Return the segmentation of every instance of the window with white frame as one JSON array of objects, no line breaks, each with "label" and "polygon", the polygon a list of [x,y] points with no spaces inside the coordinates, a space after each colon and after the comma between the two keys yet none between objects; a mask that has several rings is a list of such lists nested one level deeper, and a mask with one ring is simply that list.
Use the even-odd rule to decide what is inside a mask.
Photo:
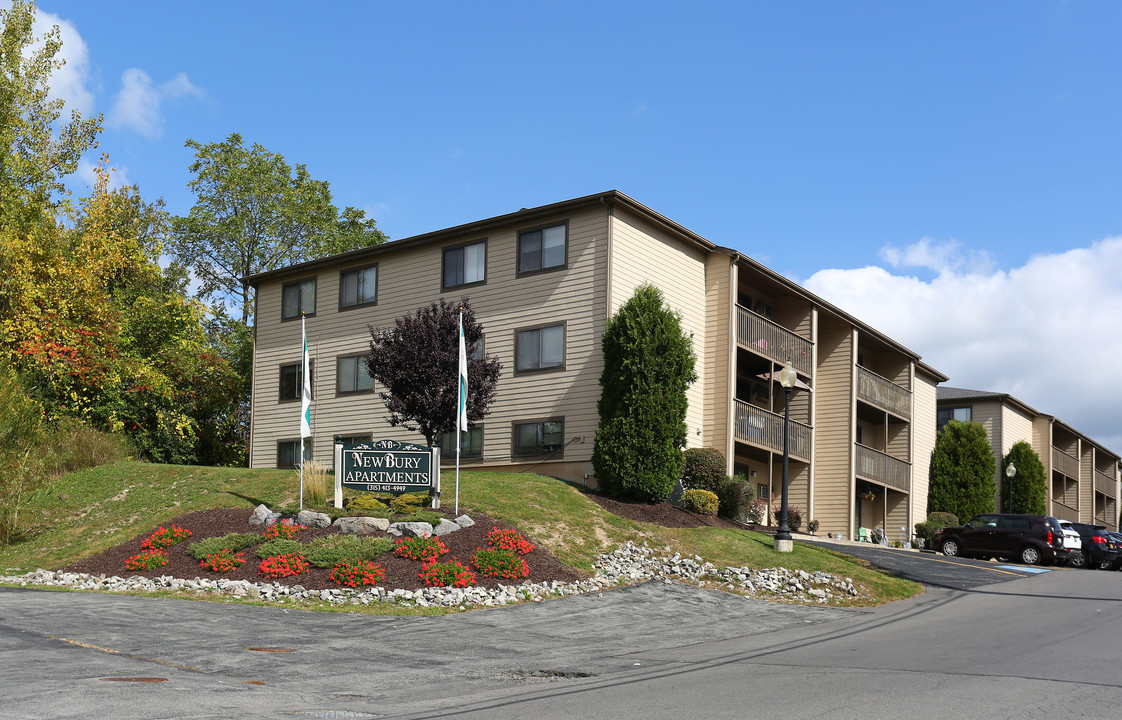
[{"label": "window with white frame", "polygon": [[567,260],[567,225],[563,223],[548,227],[520,232],[518,238],[518,273],[529,273],[564,266]]},{"label": "window with white frame", "polygon": [[340,309],[344,309],[375,304],[377,299],[377,278],[378,266],[372,266],[342,271],[340,275]]},{"label": "window with white frame", "polygon": [[528,372],[560,368],[564,366],[564,354],[565,326],[561,324],[516,331],[516,359],[515,368],[516,372]]},{"label": "window with white frame", "polygon": [[484,282],[486,278],[486,241],[480,241],[460,246],[446,249],[443,253],[443,279],[442,284],[444,289]]},{"label": "window with white frame", "polygon": [[302,314],[308,316],[316,315],[316,278],[311,278],[284,285],[282,291],[282,319],[287,320],[299,318]]}]

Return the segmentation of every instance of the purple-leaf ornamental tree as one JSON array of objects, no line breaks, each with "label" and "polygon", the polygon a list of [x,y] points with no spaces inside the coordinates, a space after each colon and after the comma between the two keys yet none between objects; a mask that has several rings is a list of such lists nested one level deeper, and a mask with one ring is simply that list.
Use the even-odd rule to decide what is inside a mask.
[{"label": "purple-leaf ornamental tree", "polygon": [[457,303],[449,303],[443,298],[427,307],[419,308],[414,315],[398,318],[392,327],[371,329],[370,351],[364,361],[368,373],[380,386],[379,397],[384,401],[389,412],[388,422],[393,426],[401,426],[424,435],[429,446],[441,435],[455,430],[458,396],[458,352],[459,314],[462,307],[465,340],[468,359],[468,387],[467,410],[469,425],[484,419],[493,400],[502,364],[493,356],[485,356],[476,352],[483,337],[483,328],[477,321],[466,296]]}]

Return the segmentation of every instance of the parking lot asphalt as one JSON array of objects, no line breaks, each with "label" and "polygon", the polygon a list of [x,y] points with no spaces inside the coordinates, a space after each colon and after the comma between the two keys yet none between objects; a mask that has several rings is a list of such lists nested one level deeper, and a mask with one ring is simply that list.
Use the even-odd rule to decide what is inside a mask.
[{"label": "parking lot asphalt", "polygon": [[948,557],[936,552],[888,547],[869,543],[837,542],[819,539],[799,538],[799,542],[826,548],[857,557],[901,577],[933,587],[957,590],[968,590],[992,584],[1034,575],[1043,572],[1090,572],[1061,567],[1028,566],[959,557]]}]

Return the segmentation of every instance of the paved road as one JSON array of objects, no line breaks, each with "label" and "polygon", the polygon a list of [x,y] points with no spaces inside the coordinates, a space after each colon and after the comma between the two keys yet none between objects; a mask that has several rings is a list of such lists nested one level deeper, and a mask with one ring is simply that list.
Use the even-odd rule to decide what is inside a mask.
[{"label": "paved road", "polygon": [[[621,591],[437,618],[402,618],[310,613],[274,608],[0,588],[0,718],[49,718],[536,717],[820,717],[843,718],[1108,717],[1122,704],[1116,649],[1122,632],[1122,573],[1065,570],[1017,577],[991,564],[983,569],[999,580],[964,590],[934,587],[918,598],[866,611],[772,604],[656,582]],[[119,677],[167,679],[152,683],[106,680]],[[912,560],[933,562],[940,558],[912,553]]]}]

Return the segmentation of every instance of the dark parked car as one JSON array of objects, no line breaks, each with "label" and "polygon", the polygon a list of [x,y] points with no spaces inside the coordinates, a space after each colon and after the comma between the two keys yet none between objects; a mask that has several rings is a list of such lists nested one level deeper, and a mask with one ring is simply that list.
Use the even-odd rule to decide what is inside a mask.
[{"label": "dark parked car", "polygon": [[1120,549],[1114,537],[1106,530],[1105,526],[1078,522],[1072,522],[1070,527],[1080,534],[1082,542],[1082,549],[1085,559],[1084,567],[1108,570],[1117,567]]},{"label": "dark parked car", "polygon": [[1052,563],[1058,560],[1066,560],[1070,551],[1065,548],[1063,532],[1057,518],[1051,516],[991,513],[976,516],[963,526],[943,528],[934,536],[933,546],[948,556],[968,556],[986,559],[994,557],[1014,558],[1026,564]]}]

